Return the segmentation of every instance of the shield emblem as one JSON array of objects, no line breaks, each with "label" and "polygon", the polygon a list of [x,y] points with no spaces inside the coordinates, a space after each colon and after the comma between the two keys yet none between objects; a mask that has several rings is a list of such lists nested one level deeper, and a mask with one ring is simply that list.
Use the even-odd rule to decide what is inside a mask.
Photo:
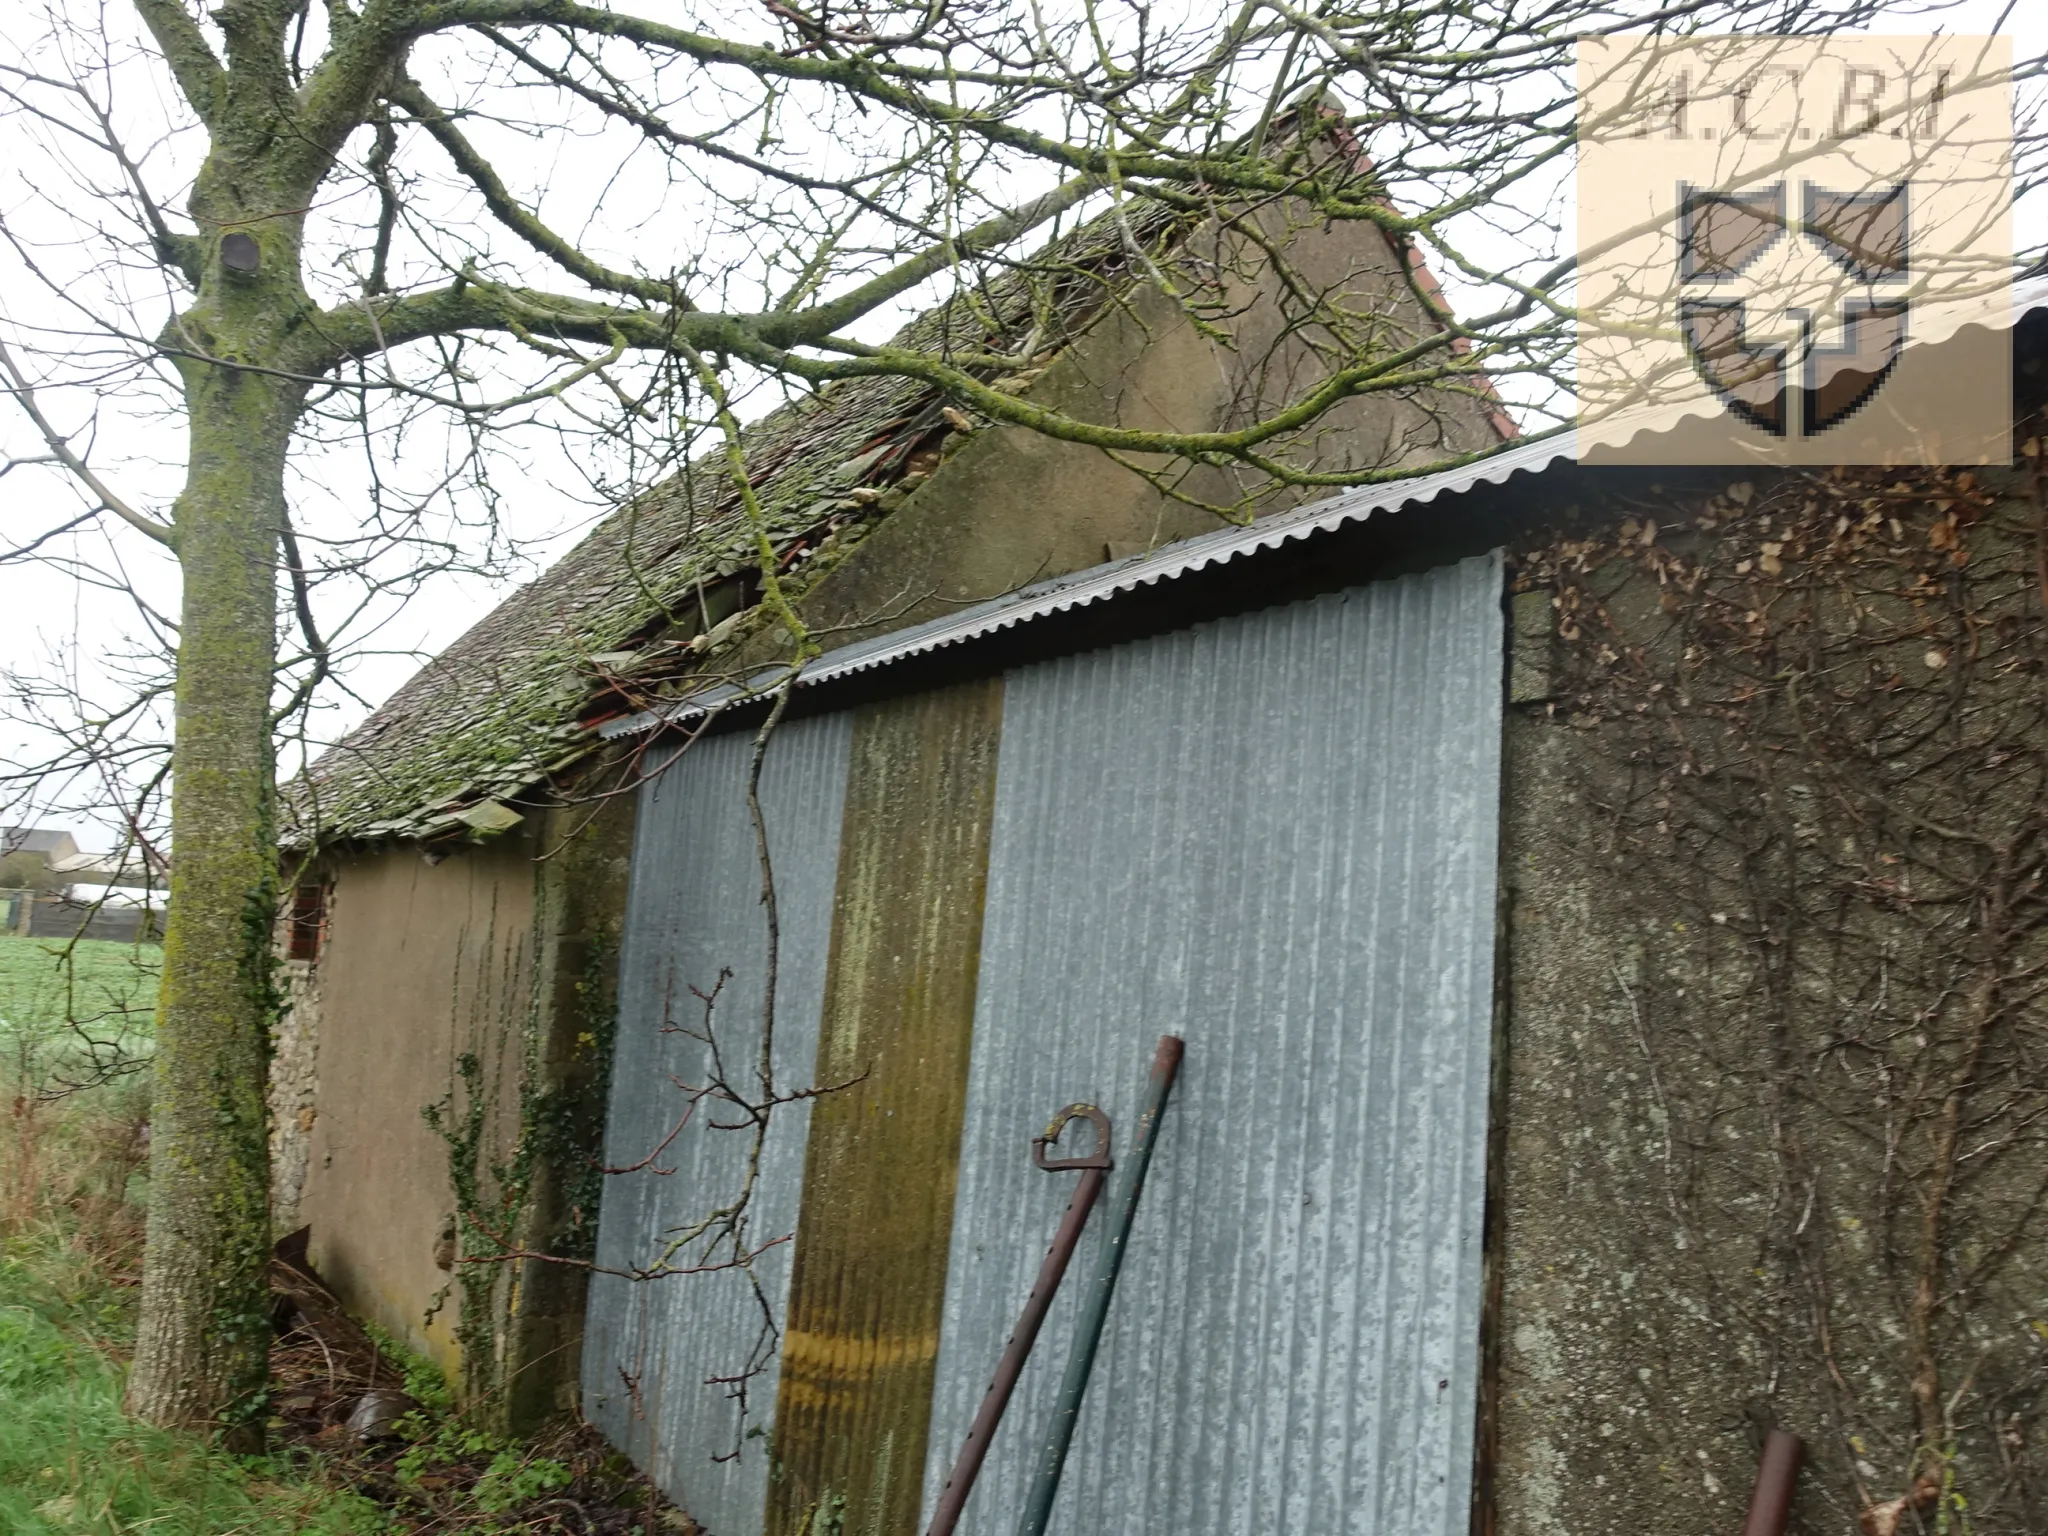
[{"label": "shield emblem", "polygon": [[[1881,389],[1906,344],[1909,304],[1880,290],[1910,276],[1909,183],[1902,180],[1870,191],[1844,192],[1804,183],[1797,226],[1800,252],[1820,259],[1861,291],[1830,304],[1833,340],[1821,340],[1813,309],[1771,303],[1770,285],[1755,278],[1760,263],[1792,233],[1786,185],[1781,182],[1734,193],[1681,186],[1678,223],[1679,329],[1694,369],[1735,417],[1774,437],[1821,435],[1849,418]],[[1780,339],[1755,339],[1758,328]]]}]

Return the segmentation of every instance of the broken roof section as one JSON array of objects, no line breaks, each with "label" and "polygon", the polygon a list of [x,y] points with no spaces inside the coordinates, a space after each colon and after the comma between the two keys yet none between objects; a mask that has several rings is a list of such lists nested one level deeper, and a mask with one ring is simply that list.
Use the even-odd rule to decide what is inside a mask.
[{"label": "broken roof section", "polygon": [[[756,541],[718,449],[604,520],[583,542],[429,663],[363,724],[321,758],[288,797],[288,840],[297,846],[352,840],[471,838],[499,833],[520,818],[507,803],[571,768],[598,744],[601,727],[655,704],[681,674],[722,653],[754,604],[759,582]],[[799,585],[849,550],[981,427],[921,380],[875,377],[840,382],[776,410],[744,432],[746,463],[782,573]],[[1214,265],[1214,252],[1192,251],[1187,236],[1203,224],[1153,211],[1144,219],[1100,218],[1001,276],[930,311],[899,333],[900,344],[930,352],[1000,354],[1015,359],[1012,372],[981,371],[999,387],[1021,390],[1114,312],[1119,347],[1147,333],[1130,319],[1141,270],[1178,247],[1178,258]],[[1512,427],[1488,399],[1463,403],[1487,443],[1512,434]],[[1401,260],[1373,227],[1348,227],[1380,246],[1383,270],[1399,271]]]}]

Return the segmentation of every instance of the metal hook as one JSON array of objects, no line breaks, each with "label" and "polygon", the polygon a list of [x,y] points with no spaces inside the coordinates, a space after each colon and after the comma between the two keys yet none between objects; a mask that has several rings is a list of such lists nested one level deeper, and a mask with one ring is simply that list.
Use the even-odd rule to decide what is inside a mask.
[{"label": "metal hook", "polygon": [[[1094,1104],[1076,1103],[1065,1107],[1054,1116],[1043,1134],[1032,1139],[1034,1165],[1044,1171],[1088,1169],[1107,1169],[1111,1167],[1111,1124],[1108,1115]],[[1061,1133],[1070,1122],[1077,1119],[1086,1119],[1095,1129],[1095,1141],[1092,1150],[1085,1155],[1068,1158],[1049,1159],[1046,1155],[1047,1148],[1058,1143]]]}]

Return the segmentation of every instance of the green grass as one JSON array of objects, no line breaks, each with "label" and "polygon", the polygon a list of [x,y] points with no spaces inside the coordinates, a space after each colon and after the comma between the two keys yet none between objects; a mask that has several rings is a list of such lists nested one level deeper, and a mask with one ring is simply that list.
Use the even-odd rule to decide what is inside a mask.
[{"label": "green grass", "polygon": [[127,1307],[103,1294],[67,1294],[48,1279],[53,1257],[46,1240],[13,1241],[0,1261],[0,1448],[0,1530],[27,1536],[140,1532],[161,1536],[364,1536],[386,1529],[382,1515],[365,1500],[337,1492],[274,1460],[230,1458],[191,1436],[140,1426],[120,1413],[122,1370],[108,1344],[125,1330]]},{"label": "green grass", "polygon": [[[131,1340],[146,1181],[141,1133],[148,1087],[140,1077],[118,1079],[50,1103],[23,1091],[16,1071],[26,1065],[38,1085],[49,1080],[33,1046],[51,1020],[47,1013],[13,1025],[16,1049],[0,1064],[0,1531],[10,1536],[293,1536],[367,1536],[390,1528],[375,1506],[283,1458],[234,1459],[195,1437],[129,1421],[119,1409]],[[15,998],[40,996],[30,941],[9,940],[10,951]],[[127,949],[103,944],[116,958],[98,974],[120,986]]]},{"label": "green grass", "polygon": [[417,1439],[380,1484],[380,1496],[404,1489],[406,1514],[394,1514],[344,1485],[347,1470],[308,1445],[271,1457],[230,1457],[199,1436],[140,1425],[120,1412],[127,1361],[132,1350],[147,1182],[145,1124],[149,1089],[146,1075],[82,1071],[94,1058],[68,1020],[95,1018],[88,1035],[120,1039],[128,1061],[147,1061],[157,951],[107,943],[79,944],[64,974],[54,942],[0,936],[0,1536],[385,1536],[400,1531],[520,1532],[536,1528],[518,1510],[563,1490],[575,1474],[569,1464],[466,1425],[430,1366],[415,1361],[406,1386],[428,1408],[410,1425]]},{"label": "green grass", "polygon": [[146,1060],[151,1046],[160,950],[155,946],[83,940],[70,944],[55,940],[0,935],[0,1053],[15,1084],[41,1094],[73,1082],[89,1081]]}]

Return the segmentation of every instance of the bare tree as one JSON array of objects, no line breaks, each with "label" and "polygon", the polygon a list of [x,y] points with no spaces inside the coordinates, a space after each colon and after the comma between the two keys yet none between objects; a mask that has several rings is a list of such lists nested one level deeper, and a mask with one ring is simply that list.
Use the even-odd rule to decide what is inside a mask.
[{"label": "bare tree", "polygon": [[[278,747],[432,573],[496,567],[506,553],[489,471],[520,424],[561,435],[604,500],[684,462],[700,429],[734,443],[741,395],[878,375],[926,380],[964,411],[1106,450],[1177,488],[1175,466],[1228,470],[1240,492],[1216,509],[1243,517],[1270,488],[1356,482],[1400,472],[1383,461],[1327,465],[1302,448],[1321,414],[1362,394],[1499,389],[1537,414],[1557,408],[1572,319],[1554,194],[1573,139],[1570,51],[1579,35],[1627,29],[1821,31],[1868,22],[1879,0],[1247,1],[1219,13],[1132,0],[866,0],[702,0],[688,7],[513,0],[136,0],[128,7],[48,0],[0,70],[12,127],[35,169],[0,225],[37,298],[10,297],[6,384],[35,434],[24,467],[71,478],[86,504],[20,536],[16,555],[68,550],[73,573],[135,593],[164,665],[135,674],[138,697],[174,684],[171,913],[157,1049],[151,1222],[131,1407],[154,1422],[258,1425],[267,1338],[264,1089]],[[1017,388],[1046,348],[1038,327],[974,323],[994,284],[1050,311],[1060,284],[1100,282],[1104,252],[1227,346],[1234,317],[1186,264],[1159,259],[1161,230],[1206,219],[1284,269],[1269,210],[1284,219],[1371,224],[1476,296],[1455,319],[1416,262],[1408,271],[1423,328],[1403,333],[1290,276],[1289,333],[1310,339],[1311,373],[1216,431],[1149,431],[1071,416]],[[175,502],[155,510],[111,484],[94,413],[153,403],[187,438]],[[905,301],[950,292],[963,323],[885,338]],[[176,622],[126,564],[155,547],[175,561]],[[811,644],[765,559],[764,594],[799,665]],[[325,500],[343,447],[367,465]],[[1086,219],[1089,260],[1053,236]]]}]

